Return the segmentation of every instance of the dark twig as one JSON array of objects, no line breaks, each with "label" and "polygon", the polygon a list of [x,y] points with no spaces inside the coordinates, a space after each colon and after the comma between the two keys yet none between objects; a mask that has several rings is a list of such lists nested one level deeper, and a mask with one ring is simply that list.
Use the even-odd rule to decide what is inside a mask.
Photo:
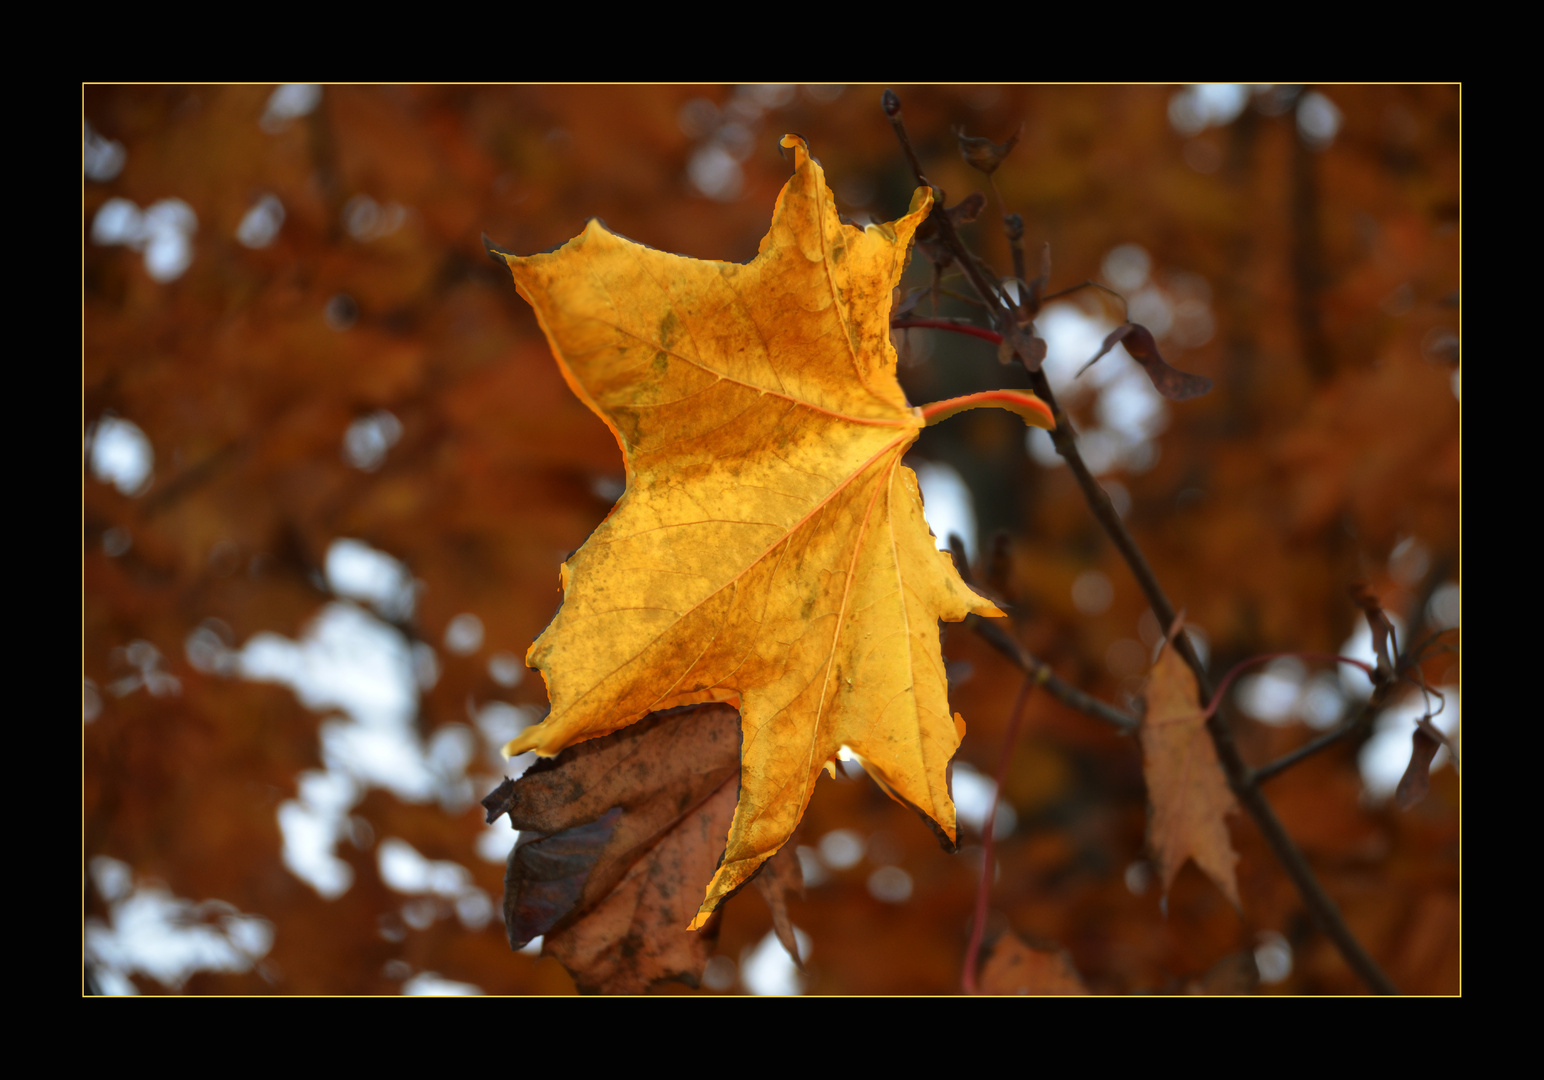
[{"label": "dark twig", "polygon": [[1129,303],[1123,294],[1098,282],[1089,279],[1085,281],[1049,294],[1041,298],[1041,303],[1046,303],[1088,288],[1093,288],[1104,292],[1114,297],[1123,304],[1123,320],[1129,322]]},{"label": "dark twig", "polygon": [[[1207,718],[1208,730],[1235,796],[1257,824],[1277,858],[1293,880],[1316,923],[1333,940],[1348,963],[1368,987],[1379,993],[1397,993],[1397,988],[1357,940],[1261,791],[1251,780],[1251,773],[1239,752],[1228,724],[1220,711]],[[1032,388],[1050,406],[1059,427],[1051,433],[1055,447],[1067,463],[1094,514],[1127,563],[1161,625],[1173,625],[1176,612],[1143,554],[1107,495],[1082,460],[1071,425],[1057,403],[1043,371],[1031,371]],[[1211,703],[1212,683],[1187,633],[1180,631],[1174,644],[1196,677],[1202,706]]]},{"label": "dark twig", "polygon": [[[1235,796],[1254,820],[1299,891],[1314,920],[1335,943],[1350,966],[1370,989],[1380,993],[1398,993],[1397,988],[1355,937],[1304,857],[1255,783],[1220,710],[1209,717],[1206,725]],[[1173,625],[1176,613],[1140,548],[1078,452],[1072,427],[1066,422],[1043,371],[1031,371],[1032,388],[1051,408],[1059,426],[1052,433],[1053,442],[1073,473],[1093,513],[1124,558],[1162,626]],[[1211,681],[1187,633],[1181,630],[1174,645],[1196,677],[1202,705],[1209,704],[1212,696]]]},{"label": "dark twig", "polygon": [[1139,729],[1139,721],[1134,717],[1096,698],[1057,676],[1048,665],[1031,654],[996,620],[971,614],[965,622],[990,645],[1030,676],[1038,681],[1051,696],[1066,706],[1109,724],[1125,734],[1133,734]]},{"label": "dark twig", "polygon": [[1365,727],[1381,706],[1382,702],[1369,699],[1352,719],[1268,764],[1252,771],[1249,782],[1257,785],[1264,782]]},{"label": "dark twig", "polygon": [[1044,355],[1043,341],[1036,347],[1036,340],[1019,330],[1013,318],[1012,305],[1006,302],[999,284],[964,245],[944,207],[944,193],[928,181],[913,150],[902,119],[899,99],[892,91],[886,90],[882,99],[883,105],[919,184],[930,188],[934,196],[934,204],[929,219],[936,229],[938,240],[954,255],[954,260],[986,305],[999,333],[1010,342],[1026,368],[1037,369]]},{"label": "dark twig", "polygon": [[1265,765],[1250,772],[1249,781],[1251,785],[1259,785],[1334,744],[1369,727],[1373,719],[1381,709],[1395,684],[1391,679],[1377,685],[1374,692],[1352,718],[1334,729],[1317,737],[1300,747]]},{"label": "dark twig", "polygon": [[892,90],[886,89],[882,96],[882,107],[891,123],[897,138],[919,183],[930,188],[933,187],[923,174],[920,163],[911,144],[901,116],[901,104],[898,97]]},{"label": "dark twig", "polygon": [[[1023,337],[1002,302],[999,290],[988,281],[942,211],[935,206],[933,218],[937,223],[939,237],[988,306],[998,326],[1029,373],[1034,391],[1051,409],[1058,425],[1051,433],[1055,447],[1072,472],[1092,512],[1123,557],[1162,627],[1175,624],[1175,611],[1147,561],[1107,495],[1081,459],[1072,425],[1058,404],[1033,349],[1021,345]],[[1370,988],[1379,993],[1397,993],[1397,988],[1357,940],[1258,787],[1251,780],[1251,774],[1220,711],[1208,718],[1207,726],[1230,786],[1295,884],[1316,924],[1333,940],[1350,966]],[[1188,635],[1182,629],[1176,636],[1175,647],[1197,679],[1202,706],[1209,703],[1213,693],[1210,679]],[[911,158],[919,183],[927,183],[905,137],[898,98],[886,91],[886,111]]]},{"label": "dark twig", "polygon": [[1023,247],[1024,223],[1022,216],[1016,212],[1004,215],[1004,225],[1010,248],[1012,265],[1015,279],[1019,282],[1021,288],[1027,288],[1025,256]]},{"label": "dark twig", "polygon": [[1414,671],[1419,675],[1419,665],[1431,651],[1431,647],[1441,635],[1450,631],[1444,630],[1427,637],[1417,646],[1400,655],[1396,661],[1392,678],[1374,678],[1374,691],[1352,717],[1340,725],[1277,759],[1251,772],[1250,782],[1255,785],[1261,784],[1334,744],[1368,729],[1395,689],[1401,682],[1412,682],[1407,673]]},{"label": "dark twig", "polygon": [[[1101,701],[1058,677],[1047,664],[1030,653],[1005,626],[1000,620],[970,613],[965,620],[967,626],[1039,684],[1064,705],[1110,724],[1125,734],[1134,734],[1140,725],[1137,719]],[[980,590],[969,563],[963,540],[958,534],[951,532],[947,539],[957,570],[968,587]]]}]

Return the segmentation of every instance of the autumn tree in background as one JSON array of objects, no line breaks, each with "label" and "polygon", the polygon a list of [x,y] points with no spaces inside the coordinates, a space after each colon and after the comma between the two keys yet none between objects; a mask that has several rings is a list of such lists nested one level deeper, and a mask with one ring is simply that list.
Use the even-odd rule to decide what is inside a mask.
[{"label": "autumn tree in background", "polygon": [[[750,261],[795,163],[778,142],[797,131],[820,162],[842,215],[859,225],[902,218],[918,182],[872,87],[88,88],[84,96],[83,277],[83,875],[87,980],[107,992],[380,993],[473,986],[490,993],[570,993],[576,983],[559,960],[509,951],[499,913],[510,826],[486,827],[481,800],[508,774],[496,748],[546,712],[546,689],[520,662],[559,606],[558,568],[605,519],[624,482],[616,440],[565,384],[532,311],[482,250],[482,232],[519,255],[553,250],[595,217],[638,243],[699,259]],[[951,208],[985,195],[957,217],[959,238],[1003,279],[1014,274],[1013,214],[1029,282],[1050,250],[1045,294],[1095,280],[1039,311],[1047,372],[1111,507],[1201,646],[1212,687],[1240,662],[1277,653],[1229,682],[1216,716],[1349,933],[1399,991],[1459,991],[1459,776],[1427,752],[1457,733],[1459,96],[1455,87],[1303,87],[898,88],[917,163]],[[1150,680],[1166,626],[1045,433],[997,410],[972,410],[922,432],[906,461],[924,477],[963,477],[976,530],[956,559],[1010,618],[945,625],[949,705],[968,721],[953,775],[962,851],[946,856],[930,830],[854,767],[818,784],[793,841],[805,894],[742,890],[712,926],[702,993],[761,989],[778,905],[805,940],[806,966],[772,987],[838,993],[958,991],[982,869],[980,795],[1004,766],[993,875],[979,937],[996,990],[1041,963],[1034,987],[1100,992],[1363,992],[1367,990],[1251,812],[1228,816],[1238,903],[1194,864],[1169,875],[1149,829],[1152,745],[1131,730],[1155,705]],[[989,341],[923,324],[951,320],[989,328],[945,236],[923,229],[897,297],[899,380],[914,405],[1034,381]],[[1214,381],[1209,395],[1171,402],[1150,390],[1134,338],[1071,378],[1125,319],[1147,326],[1168,364]],[[1426,754],[1429,788],[1391,793],[1372,761],[1391,742]],[[1382,621],[1397,630],[1373,676],[1326,659]],[[1018,139],[987,179],[978,138],[1004,141]],[[1084,701],[1026,684],[1024,658]],[[702,798],[733,778],[719,765]]]}]

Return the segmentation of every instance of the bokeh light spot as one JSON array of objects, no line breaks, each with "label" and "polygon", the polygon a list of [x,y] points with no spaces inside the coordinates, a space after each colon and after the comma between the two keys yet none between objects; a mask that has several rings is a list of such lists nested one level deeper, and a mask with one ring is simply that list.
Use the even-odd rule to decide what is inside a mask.
[{"label": "bokeh light spot", "polygon": [[109,414],[102,417],[87,433],[91,472],[98,481],[112,484],[125,495],[138,496],[148,489],[152,476],[154,456],[149,440],[141,428],[132,422]]},{"label": "bokeh light spot", "polygon": [[944,547],[950,534],[959,535],[963,541],[968,558],[974,561],[977,555],[977,522],[971,492],[958,471],[944,463],[925,461],[917,464],[915,471],[923,499],[924,516],[940,547]]},{"label": "bokeh light spot", "polygon": [[827,833],[819,842],[818,849],[821,860],[829,869],[844,870],[857,865],[863,857],[865,846],[863,839],[853,830],[842,828]]},{"label": "bokeh light spot", "polygon": [[447,625],[444,636],[445,649],[453,654],[463,656],[473,654],[481,648],[484,638],[484,627],[480,618],[472,613],[463,613],[454,617]]},{"label": "bokeh light spot", "polygon": [[1107,575],[1098,570],[1088,570],[1079,575],[1073,582],[1071,593],[1073,604],[1084,615],[1098,615],[1108,610],[1113,602],[1114,594],[1113,586]]},{"label": "bokeh light spot", "polygon": [[248,210],[237,227],[236,237],[242,245],[252,249],[259,249],[269,246],[277,236],[285,218],[285,211],[282,203],[275,195],[265,194]]}]

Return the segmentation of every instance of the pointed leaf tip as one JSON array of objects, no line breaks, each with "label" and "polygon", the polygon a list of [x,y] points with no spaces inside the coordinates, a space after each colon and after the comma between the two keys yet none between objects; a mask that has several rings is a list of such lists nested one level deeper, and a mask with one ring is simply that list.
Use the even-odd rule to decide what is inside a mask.
[{"label": "pointed leaf tip", "polygon": [[506,777],[492,792],[481,801],[486,811],[486,824],[492,824],[502,815],[510,812],[514,804],[515,794],[515,780]]},{"label": "pointed leaf tip", "polygon": [[508,250],[497,244],[487,233],[483,233],[481,237],[484,248],[492,261],[501,266],[508,267],[507,257],[517,257],[514,252]]}]

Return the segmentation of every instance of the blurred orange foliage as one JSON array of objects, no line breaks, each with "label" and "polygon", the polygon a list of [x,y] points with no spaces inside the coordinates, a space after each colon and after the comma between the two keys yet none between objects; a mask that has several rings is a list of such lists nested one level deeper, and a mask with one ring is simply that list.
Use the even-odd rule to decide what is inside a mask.
[{"label": "blurred orange foliage", "polygon": [[[325,87],[312,96],[266,87],[85,87],[83,215],[83,859],[88,968],[98,989],[201,993],[394,993],[450,980],[494,993],[569,993],[574,983],[555,961],[509,952],[496,913],[504,869],[475,804],[502,776],[494,735],[540,715],[547,698],[517,663],[558,607],[558,566],[603,520],[623,476],[614,439],[563,383],[530,311],[480,249],[482,231],[521,253],[552,249],[597,215],[642,244],[699,258],[752,259],[788,170],[777,138],[798,130],[820,156],[843,213],[860,222],[898,218],[915,186],[870,87]],[[1029,250],[1051,243],[1054,289],[1095,277],[1124,288],[1175,364],[1216,381],[1210,396],[1165,407],[1136,442],[1117,439],[1118,352],[1060,395],[1091,448],[1106,436],[1101,478],[1117,495],[1160,580],[1209,641],[1213,673],[1265,651],[1339,651],[1360,617],[1345,588],[1361,579],[1405,626],[1426,625],[1434,588],[1459,581],[1458,88],[1353,86],[1244,92],[1232,112],[1196,113],[1192,91],[1169,87],[897,87],[928,175],[953,205],[984,182],[959,156],[953,128],[1019,143],[992,176],[1005,208],[1024,215]],[[1290,971],[1260,967],[1262,992],[1360,992],[1250,822],[1233,818],[1241,913],[1193,868],[1179,872],[1163,915],[1143,848],[1147,801],[1137,743],[1036,693],[1003,790],[1018,827],[1001,841],[987,939],[1053,942],[1095,994],[1246,986],[1214,974],[1254,948],[1289,949]],[[1124,708],[1137,694],[1160,629],[1064,469],[1027,450],[1019,419],[978,410],[923,432],[908,461],[947,464],[969,485],[982,537],[1006,530],[995,566],[1019,639],[1071,683]],[[811,993],[949,993],[957,990],[980,856],[968,822],[954,858],[865,777],[820,783],[795,841],[815,874],[789,912],[809,941],[804,988]],[[1406,813],[1367,795],[1350,742],[1275,776],[1264,789],[1361,940],[1406,993],[1459,991],[1459,782],[1452,768],[1435,769],[1427,798]],[[370,628],[398,664],[370,685],[409,688],[399,727],[351,714],[341,692],[302,699],[258,660],[300,654],[347,618]],[[952,704],[972,720],[954,776],[994,772],[1020,674],[963,627],[945,636]],[[1010,373],[983,342],[916,329],[896,334],[903,389],[914,404],[1000,386]],[[182,930],[220,936],[242,961],[171,971],[123,950],[132,900],[180,897]],[[760,901],[728,902],[705,994],[747,989],[752,956],[773,925]],[[354,599],[329,558],[339,540],[360,541],[405,567],[395,602]],[[1297,718],[1267,723],[1234,706],[1231,723],[1247,761],[1263,765],[1316,734]],[[293,869],[304,837],[343,866],[327,898]],[[1119,306],[1082,293],[1040,318],[1114,326]],[[994,202],[965,235],[1002,273],[1010,264]],[[416,787],[345,748],[416,747]],[[1458,684],[1457,653],[1435,652],[1423,668],[1432,686]],[[946,280],[943,315],[971,316]],[[902,287],[928,285],[924,259]],[[861,854],[838,858],[837,829]]]}]

